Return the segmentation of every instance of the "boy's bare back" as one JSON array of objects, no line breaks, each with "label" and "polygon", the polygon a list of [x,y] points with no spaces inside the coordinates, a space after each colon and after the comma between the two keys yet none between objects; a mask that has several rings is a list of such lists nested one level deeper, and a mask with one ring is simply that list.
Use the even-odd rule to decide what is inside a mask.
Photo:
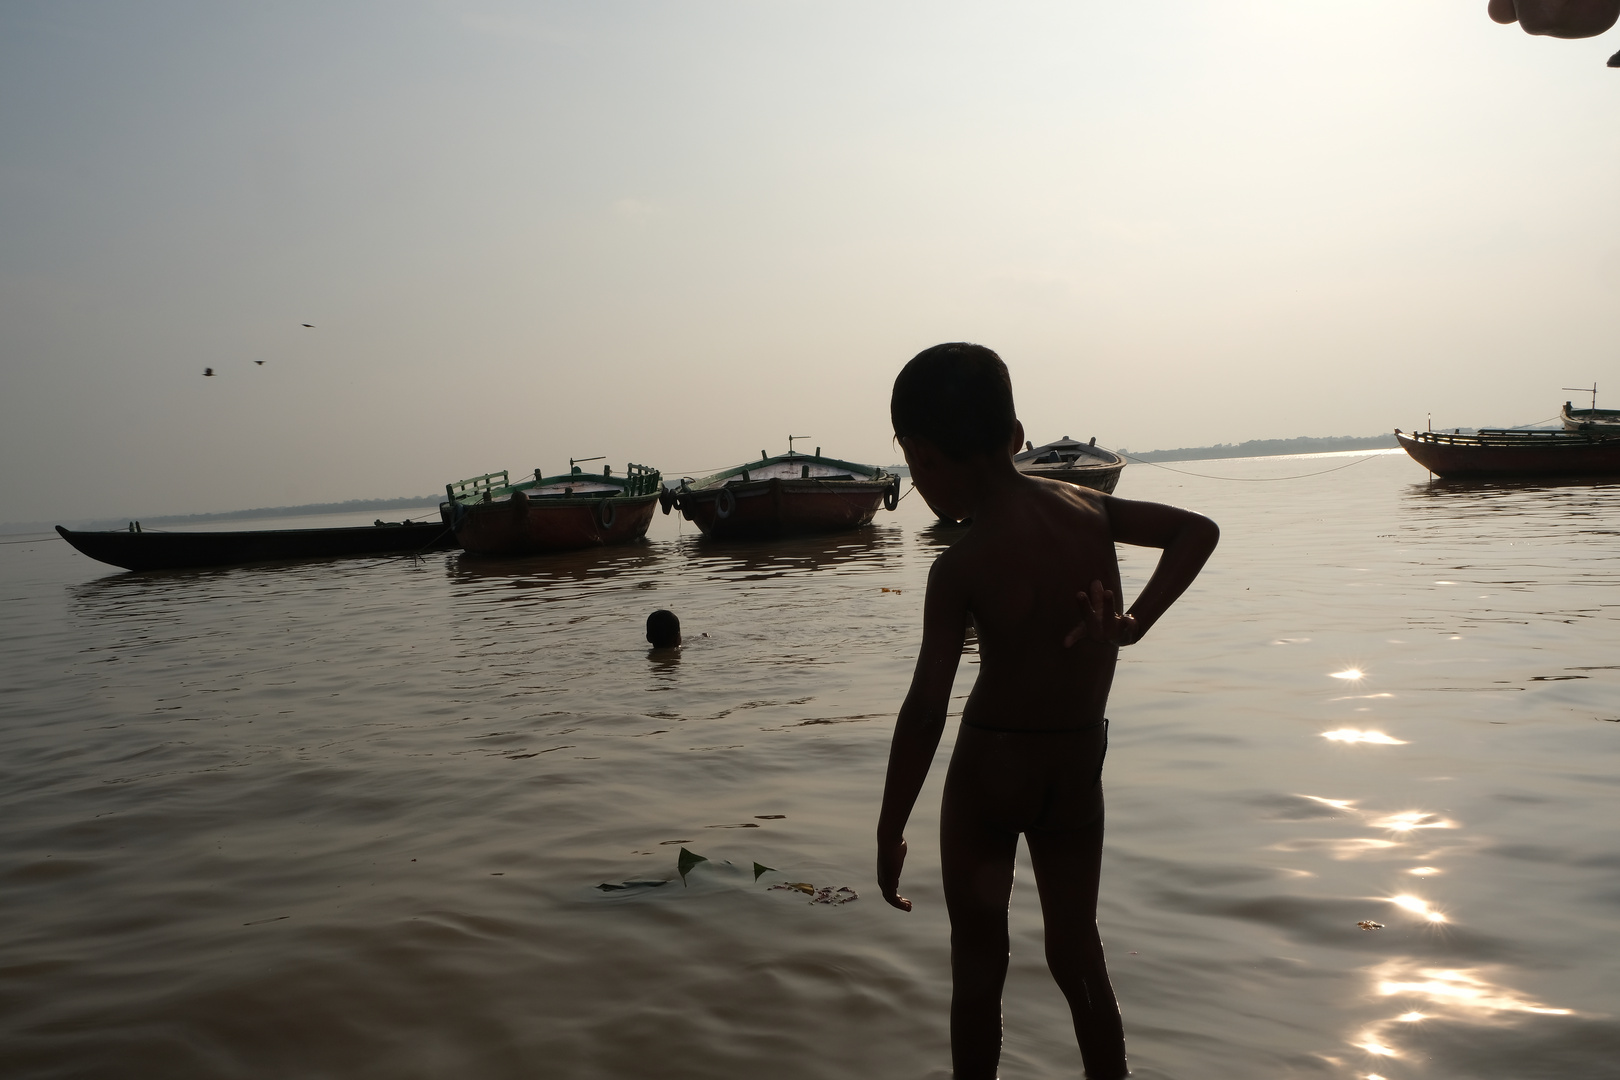
[{"label": "boy's bare back", "polygon": [[1106,496],[1050,480],[1019,476],[1019,482],[981,516],[959,542],[938,558],[928,587],[954,603],[959,597],[977,632],[981,668],[963,718],[980,727],[1032,730],[1070,729],[1102,720],[1118,651],[1114,644],[1088,640],[1066,648],[1063,641],[1078,619],[1077,596],[1097,581],[1116,596],[1121,590]]}]

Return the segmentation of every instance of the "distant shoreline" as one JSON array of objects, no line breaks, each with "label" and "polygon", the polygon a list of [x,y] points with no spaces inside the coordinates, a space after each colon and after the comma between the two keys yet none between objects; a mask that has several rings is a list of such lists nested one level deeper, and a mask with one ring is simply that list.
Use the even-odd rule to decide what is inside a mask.
[{"label": "distant shoreline", "polygon": [[1117,447],[1117,452],[1133,460],[1148,462],[1205,460],[1227,458],[1277,456],[1393,448],[1399,445],[1392,433],[1368,437],[1301,437],[1286,439],[1251,440],[1240,443],[1138,452]]}]

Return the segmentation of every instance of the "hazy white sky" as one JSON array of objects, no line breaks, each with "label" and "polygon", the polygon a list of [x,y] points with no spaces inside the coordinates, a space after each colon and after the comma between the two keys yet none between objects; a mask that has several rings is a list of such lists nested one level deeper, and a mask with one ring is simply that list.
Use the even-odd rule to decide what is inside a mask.
[{"label": "hazy white sky", "polygon": [[434,492],[447,481],[496,469],[561,471],[568,457],[601,454],[688,473],[783,449],[789,431],[847,459],[893,462],[886,395],[897,368],[922,346],[960,338],[991,344],[1010,363],[1021,416],[1036,442],[1067,434],[1133,450],[1296,435],[1372,434],[1398,426],[1531,422],[1554,415],[1567,386],[1598,381],[1601,405],[1620,407],[1620,73],[1603,66],[1620,33],[1584,43],[1536,39],[1486,20],[1483,0],[967,3],[692,0],[680,3],[159,3],[0,4],[0,520],[133,516]]}]

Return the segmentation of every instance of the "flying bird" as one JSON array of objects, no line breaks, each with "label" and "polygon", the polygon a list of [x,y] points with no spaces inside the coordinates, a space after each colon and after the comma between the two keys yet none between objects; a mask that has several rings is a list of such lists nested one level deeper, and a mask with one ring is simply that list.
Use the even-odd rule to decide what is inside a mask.
[{"label": "flying bird", "polygon": [[210,367],[206,367],[204,373],[203,373],[205,377],[211,377],[215,375],[214,370]]},{"label": "flying bird", "polygon": [[307,324],[302,324],[303,327],[308,328],[314,328],[314,324],[309,324],[305,323]]},{"label": "flying bird", "polygon": [[261,366],[266,362],[263,360],[255,360],[254,363]]}]

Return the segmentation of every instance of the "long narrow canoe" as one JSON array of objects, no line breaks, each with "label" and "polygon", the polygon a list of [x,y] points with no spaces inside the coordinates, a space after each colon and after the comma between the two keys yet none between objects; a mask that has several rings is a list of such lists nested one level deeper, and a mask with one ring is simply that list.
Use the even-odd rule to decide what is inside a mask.
[{"label": "long narrow canoe", "polygon": [[658,470],[630,463],[624,476],[615,476],[608,466],[600,473],[587,473],[571,462],[570,473],[546,477],[537,469],[532,479],[512,483],[505,471],[447,485],[447,500],[440,509],[454,529],[457,541],[469,553],[492,555],[521,555],[621,544],[644,537],[663,490]]},{"label": "long narrow canoe", "polygon": [[1554,430],[1483,430],[1471,435],[1436,432],[1405,433],[1397,429],[1395,434],[1399,443],[1416,462],[1442,478],[1500,477],[1620,476],[1620,437],[1605,438],[1591,433]]},{"label": "long narrow canoe", "polygon": [[880,468],[821,456],[818,447],[815,455],[795,452],[762,458],[698,479],[686,478],[664,498],[665,512],[677,507],[685,519],[693,522],[707,535],[718,537],[770,537],[833,532],[856,528],[870,523],[880,506],[893,510],[899,499],[900,478]]},{"label": "long narrow canoe", "polygon": [[269,561],[419,552],[455,547],[453,534],[442,521],[422,523],[380,523],[367,527],[219,532],[102,531],[76,531],[57,526],[58,533],[76,549],[93,559],[134,571],[206,568]]}]

